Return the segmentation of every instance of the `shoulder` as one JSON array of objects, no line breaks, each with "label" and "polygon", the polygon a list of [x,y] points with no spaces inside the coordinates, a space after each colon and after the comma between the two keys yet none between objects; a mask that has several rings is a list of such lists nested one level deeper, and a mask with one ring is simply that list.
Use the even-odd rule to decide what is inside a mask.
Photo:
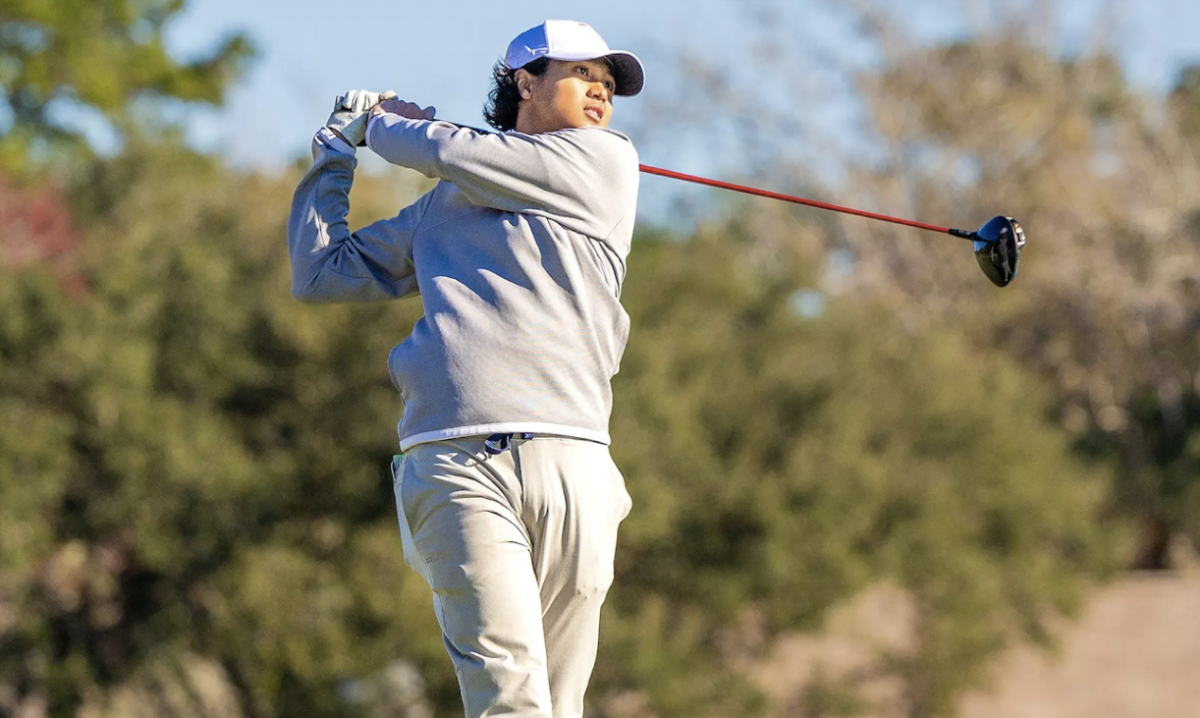
[{"label": "shoulder", "polygon": [[635,183],[639,172],[639,161],[638,154],[630,138],[620,132],[605,128],[590,127],[565,129],[540,136],[548,143],[553,143],[564,158],[581,167],[587,166],[612,181],[627,177]]},{"label": "shoulder", "polygon": [[636,160],[637,153],[632,141],[629,137],[622,133],[613,129],[597,127],[583,127],[566,129],[546,134],[547,138],[556,138],[598,152],[610,153],[632,158]]}]

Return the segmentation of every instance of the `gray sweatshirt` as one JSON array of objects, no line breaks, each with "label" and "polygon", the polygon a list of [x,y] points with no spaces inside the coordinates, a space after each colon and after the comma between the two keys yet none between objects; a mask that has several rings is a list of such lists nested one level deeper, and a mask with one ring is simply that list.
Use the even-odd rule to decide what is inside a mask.
[{"label": "gray sweatshirt", "polygon": [[374,118],[367,135],[369,147],[388,161],[442,181],[398,215],[350,233],[345,220],[356,157],[334,149],[319,136],[314,142],[314,164],[296,189],[289,224],[293,295],[306,302],[374,301],[420,294],[425,312],[408,337],[391,351],[387,367],[405,405],[399,428],[401,450],[419,443],[455,437],[513,432],[556,434],[607,443],[613,377],[627,341],[629,320],[619,301],[634,222],[639,173],[637,153],[625,135],[602,128],[581,128],[536,135],[480,133],[443,122],[412,120],[389,114]]}]

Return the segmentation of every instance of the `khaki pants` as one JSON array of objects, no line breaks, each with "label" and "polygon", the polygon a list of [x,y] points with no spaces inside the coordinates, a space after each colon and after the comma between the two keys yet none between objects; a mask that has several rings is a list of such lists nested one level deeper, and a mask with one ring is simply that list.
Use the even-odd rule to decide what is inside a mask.
[{"label": "khaki pants", "polygon": [[631,509],[623,479],[610,458],[607,446],[582,440],[553,437],[513,440],[511,450],[489,456],[480,437],[416,445],[393,468],[400,525],[406,560],[431,585],[435,612],[448,653],[455,665],[467,718],[497,715],[534,718],[575,718],[582,715],[583,697],[595,661],[601,604],[612,581],[617,527]]}]

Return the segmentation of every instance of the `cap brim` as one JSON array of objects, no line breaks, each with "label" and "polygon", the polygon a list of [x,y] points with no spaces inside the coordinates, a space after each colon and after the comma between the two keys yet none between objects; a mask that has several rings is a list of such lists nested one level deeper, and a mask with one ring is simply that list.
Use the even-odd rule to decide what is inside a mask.
[{"label": "cap brim", "polygon": [[553,53],[543,56],[549,59],[568,61],[585,60],[591,60],[603,57],[610,60],[614,69],[614,78],[616,86],[614,94],[621,96],[634,96],[642,91],[644,83],[644,69],[639,59],[632,53],[625,51],[611,51],[607,54],[596,56],[582,56],[570,53]]},{"label": "cap brim", "polygon": [[638,58],[631,53],[623,51],[617,51],[605,56],[613,63],[616,85],[615,94],[622,96],[634,96],[642,91],[644,83],[644,69]]}]

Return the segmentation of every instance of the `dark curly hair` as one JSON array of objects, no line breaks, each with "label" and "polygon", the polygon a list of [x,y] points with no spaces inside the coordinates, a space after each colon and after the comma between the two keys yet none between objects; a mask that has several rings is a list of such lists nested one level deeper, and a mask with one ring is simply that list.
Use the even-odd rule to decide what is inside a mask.
[{"label": "dark curly hair", "polygon": [[[501,132],[515,129],[521,99],[515,76],[516,70],[509,69],[501,60],[493,67],[493,83],[483,110],[485,120],[490,125]],[[535,76],[543,75],[549,67],[549,59],[544,57],[533,60],[521,68]]]}]

